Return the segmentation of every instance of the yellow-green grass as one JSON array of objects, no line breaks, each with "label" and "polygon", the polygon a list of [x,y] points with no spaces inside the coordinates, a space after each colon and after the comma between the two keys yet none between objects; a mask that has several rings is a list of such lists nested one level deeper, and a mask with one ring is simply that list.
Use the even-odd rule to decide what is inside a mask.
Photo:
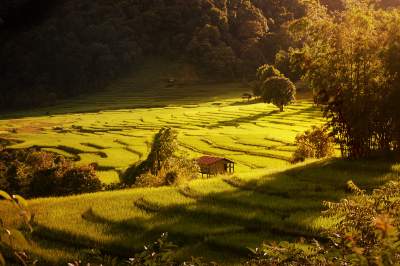
[{"label": "yellow-green grass", "polygon": [[[98,163],[97,173],[104,184],[119,182],[119,174],[132,164],[147,157],[153,136],[163,125],[172,127],[179,131],[178,139],[181,153],[194,158],[207,154],[229,158],[236,162],[234,176],[225,176],[208,180],[200,179],[179,187],[170,187],[151,189],[133,189],[57,198],[37,199],[29,201],[36,223],[32,251],[51,264],[61,263],[81,256],[86,248],[97,248],[110,255],[127,256],[142,248],[145,243],[152,241],[163,232],[169,232],[172,240],[182,247],[178,253],[178,257],[201,256],[230,264],[247,255],[247,247],[255,247],[263,240],[291,240],[301,236],[317,237],[320,229],[331,225],[334,221],[319,217],[322,199],[338,199],[344,195],[344,184],[352,175],[352,166],[344,163],[344,167],[350,171],[340,176],[339,162],[329,163],[326,169],[321,163],[302,170],[290,170],[289,160],[294,148],[295,136],[314,125],[324,123],[320,110],[307,100],[300,100],[285,108],[285,112],[280,113],[275,106],[262,103],[246,103],[239,96],[250,89],[237,84],[217,84],[187,85],[168,88],[161,82],[148,82],[153,79],[149,72],[138,76],[118,81],[101,93],[65,102],[53,107],[2,115],[0,122],[0,137],[23,140],[10,147],[21,148],[36,146],[74,158],[78,164]],[[389,171],[388,176],[379,178],[367,172],[368,179],[362,179],[361,170],[353,173],[367,185],[374,185],[390,177],[390,170],[381,168],[379,174]],[[13,223],[10,209],[1,203],[0,216],[6,218],[6,223]]]},{"label": "yellow-green grass", "polygon": [[[197,104],[185,105],[176,102],[164,107],[109,110],[90,113],[71,113],[47,116],[33,116],[16,119],[0,119],[0,137],[17,139],[23,142],[12,145],[11,148],[23,148],[37,146],[71,157],[79,164],[98,163],[98,173],[103,183],[108,183],[118,181],[117,175],[133,164],[147,156],[154,133],[162,127],[167,126],[175,128],[179,133],[178,139],[182,150],[192,157],[198,157],[204,154],[225,157],[236,161],[236,173],[244,173],[257,169],[276,169],[288,166],[294,147],[295,136],[314,125],[324,123],[320,110],[307,100],[301,100],[287,107],[283,113],[278,112],[275,106],[262,103],[246,104],[239,98],[230,98],[222,95],[218,98],[211,97],[208,102],[201,102]],[[200,87],[207,91],[212,90],[214,86],[219,86],[229,91],[231,86],[241,87],[238,85],[206,85]],[[240,95],[239,91],[246,91],[245,87],[235,92]]]},{"label": "yellow-green grass", "polygon": [[[30,208],[35,215],[35,245],[31,248],[32,252],[53,263],[62,263],[73,258],[82,257],[85,249],[96,248],[109,255],[127,257],[142,248],[144,244],[153,241],[163,232],[169,232],[170,238],[181,247],[177,256],[182,259],[191,256],[202,256],[207,259],[220,261],[230,266],[249,255],[248,248],[254,248],[264,240],[293,240],[303,237],[322,239],[320,231],[333,225],[335,220],[321,216],[322,200],[336,201],[346,196],[346,181],[352,180],[363,189],[371,190],[391,179],[398,178],[400,167],[389,162],[371,161],[361,161],[355,162],[335,159],[304,163],[299,166],[290,166],[282,170],[261,169],[229,177],[225,176],[209,179],[199,179],[178,187],[148,188],[95,193],[68,197],[37,199],[29,201]],[[0,205],[0,215],[5,218],[6,224],[14,224],[13,212],[6,203]]]},{"label": "yellow-green grass", "polygon": [[[153,241],[163,232],[169,232],[172,241],[181,246],[177,257],[201,256],[230,265],[248,255],[248,247],[254,248],[264,240],[293,240],[301,236],[320,238],[319,231],[332,225],[336,221],[320,216],[323,200],[338,200],[345,196],[345,184],[348,179],[353,179],[364,188],[372,188],[398,175],[400,167],[389,163],[342,162],[337,160],[308,163],[295,168],[287,162],[295,148],[294,143],[295,136],[312,126],[324,123],[320,110],[307,100],[300,100],[289,106],[281,114],[274,105],[242,101],[241,94],[251,89],[238,84],[180,84],[167,88],[164,80],[182,71],[179,65],[149,62],[136,74],[115,82],[102,92],[59,103],[55,106],[0,115],[0,137],[23,140],[10,147],[21,148],[36,146],[73,158],[79,164],[98,163],[97,173],[104,184],[119,182],[119,174],[132,164],[147,157],[153,136],[162,126],[171,126],[179,131],[178,139],[181,153],[194,158],[205,154],[225,157],[235,161],[235,175],[209,179],[200,179],[175,187],[132,189],[56,198],[35,199],[28,202],[35,217],[35,229],[31,251],[39,256],[45,265],[64,264],[83,256],[85,249],[97,248],[107,255],[127,257],[142,248],[144,244]],[[3,201],[0,205],[0,215],[7,224],[16,225],[15,214]]]}]

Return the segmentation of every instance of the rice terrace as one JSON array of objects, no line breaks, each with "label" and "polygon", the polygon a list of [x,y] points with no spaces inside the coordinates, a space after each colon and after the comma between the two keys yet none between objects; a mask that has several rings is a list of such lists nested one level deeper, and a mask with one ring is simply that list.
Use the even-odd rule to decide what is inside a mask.
[{"label": "rice terrace", "polygon": [[63,265],[74,266],[105,265],[200,266],[233,265],[294,265],[400,265],[400,66],[400,3],[389,0],[337,0],[303,1],[242,0],[234,1],[200,0],[181,1],[109,0],[68,0],[60,2],[17,0],[0,4],[0,47],[0,265]]},{"label": "rice terrace", "polygon": [[272,169],[288,166],[294,147],[294,137],[307,129],[313,124],[319,124],[323,121],[320,112],[310,101],[300,101],[289,107],[285,113],[280,113],[271,105],[266,105],[262,103],[247,105],[240,98],[240,92],[237,98],[223,99],[200,104],[168,106],[161,108],[144,108],[101,111],[93,113],[83,113],[33,117],[11,120],[1,120],[0,125],[1,135],[23,141],[10,146],[14,148],[23,148],[36,146],[65,155],[85,164],[90,163],[97,163],[100,169],[104,169],[99,173],[104,183],[118,182],[118,172],[123,170],[147,155],[152,137],[161,127],[169,126],[179,130],[179,142],[180,150],[195,158],[203,154],[226,156],[237,162],[237,173],[245,173],[255,169],[267,168]]}]

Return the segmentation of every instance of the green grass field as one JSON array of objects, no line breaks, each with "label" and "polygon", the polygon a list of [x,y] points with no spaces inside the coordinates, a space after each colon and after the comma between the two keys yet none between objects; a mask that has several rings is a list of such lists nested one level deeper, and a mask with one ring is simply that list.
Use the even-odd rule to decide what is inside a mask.
[{"label": "green grass field", "polygon": [[[211,84],[179,86],[168,88],[161,82],[148,81],[149,75],[145,73],[133,78],[120,80],[101,93],[62,103],[52,107],[1,115],[0,126],[0,137],[18,140],[11,148],[20,148],[36,146],[74,158],[78,164],[99,163],[98,174],[103,183],[118,182],[120,173],[132,164],[146,157],[154,134],[163,126],[174,127],[179,133],[178,138],[181,152],[193,158],[206,154],[226,157],[236,162],[235,175],[206,179],[200,179],[175,187],[131,189],[66,197],[35,199],[28,202],[35,217],[35,230],[30,251],[41,257],[44,265],[60,264],[80,258],[93,247],[111,256],[127,257],[142,249],[144,244],[155,240],[162,232],[168,232],[172,241],[180,246],[178,257],[198,256],[232,265],[249,255],[248,247],[254,248],[264,240],[295,240],[301,236],[320,238],[319,230],[330,227],[335,221],[321,216],[322,200],[338,200],[344,197],[346,192],[346,181],[352,179],[363,188],[372,189],[388,180],[399,176],[400,167],[389,162],[348,162],[337,159],[309,162],[295,166],[289,163],[294,147],[294,136],[313,126],[324,122],[320,110],[307,100],[299,100],[280,113],[275,106],[262,103],[246,103],[239,96],[249,89],[237,84]],[[6,203],[0,205],[0,216],[4,218],[5,223],[17,226],[12,209]],[[131,90],[132,86],[142,86],[146,89],[139,93]]]},{"label": "green grass field", "polygon": [[[295,136],[315,124],[323,123],[319,110],[306,100],[299,101],[286,108],[285,112],[278,113],[275,106],[262,103],[250,104],[243,103],[239,97],[229,98],[218,97],[208,102],[188,105],[171,104],[165,107],[110,110],[88,113],[73,113],[45,116],[36,116],[13,119],[0,120],[0,136],[24,141],[11,146],[13,148],[23,148],[37,146],[74,158],[80,163],[85,164],[96,162],[99,166],[99,175],[104,183],[119,182],[118,174],[134,163],[146,157],[154,133],[162,127],[167,126],[175,128],[179,133],[180,150],[193,158],[205,154],[227,157],[235,161],[237,173],[244,173],[257,169],[278,169],[287,166],[294,148],[293,144]],[[236,89],[236,95],[245,89],[238,86],[230,85]],[[211,91],[217,86],[224,88],[223,85],[204,86]]]},{"label": "green grass field", "polygon": [[[196,180],[179,187],[147,188],[95,193],[68,197],[29,200],[30,207],[35,216],[34,246],[30,250],[50,264],[59,264],[81,257],[92,248],[98,249],[109,255],[126,257],[142,249],[143,245],[156,239],[163,232],[169,232],[170,239],[180,246],[177,257],[202,256],[207,259],[222,262],[227,265],[232,265],[249,255],[248,247],[254,248],[264,241],[297,240],[300,236],[321,239],[320,230],[330,226],[336,221],[320,216],[323,200],[337,201],[346,195],[346,181],[351,179],[363,189],[372,189],[400,175],[400,165],[393,165],[388,162],[348,162],[337,159],[313,162],[276,171],[262,170],[241,174],[204,180]],[[3,204],[0,210],[1,217],[5,217],[6,224],[16,223],[11,218],[15,212],[7,205]]]},{"label": "green grass field", "polygon": [[[313,125],[324,123],[320,110],[307,100],[301,100],[286,108],[285,112],[279,113],[275,106],[262,103],[250,104],[240,99],[243,93],[251,89],[238,83],[208,84],[192,82],[197,78],[190,70],[190,66],[168,62],[158,59],[150,59],[141,69],[126,77],[115,82],[101,92],[59,103],[55,106],[33,110],[0,114],[0,137],[21,140],[11,148],[23,148],[36,146],[71,157],[83,164],[96,162],[99,166],[98,174],[103,183],[118,182],[120,173],[134,163],[146,157],[154,134],[162,127],[167,126],[175,128],[179,133],[180,150],[192,158],[206,154],[226,157],[235,161],[237,173],[244,173],[257,169],[279,169],[287,166],[294,148],[293,143],[295,136]],[[166,79],[172,76],[178,79],[174,87],[167,86]]]}]

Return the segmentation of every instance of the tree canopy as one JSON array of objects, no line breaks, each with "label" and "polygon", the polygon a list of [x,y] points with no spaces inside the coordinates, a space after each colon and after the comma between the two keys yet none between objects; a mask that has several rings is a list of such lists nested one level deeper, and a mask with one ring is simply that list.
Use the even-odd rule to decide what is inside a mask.
[{"label": "tree canopy", "polygon": [[158,56],[174,58],[193,64],[201,76],[212,79],[228,80],[251,77],[258,66],[265,62],[273,62],[277,50],[287,47],[286,35],[282,29],[288,20],[300,17],[303,13],[303,5],[297,0],[236,0],[232,1],[204,0],[181,1],[177,0],[106,0],[92,1],[88,0],[42,1],[21,0],[15,1],[5,0],[0,3],[0,46],[0,78],[2,82],[0,89],[0,108],[17,108],[51,104],[56,100],[102,89],[110,82],[130,70],[136,68],[148,56]]},{"label": "tree canopy", "polygon": [[345,5],[343,12],[332,13],[316,2],[311,1],[307,7],[307,16],[293,22],[290,28],[295,39],[301,44],[301,48],[291,51],[304,72],[304,78],[315,92],[317,102],[323,105],[325,115],[328,119],[337,141],[341,146],[343,155],[351,157],[364,157],[375,151],[389,151],[398,148],[398,109],[396,104],[399,100],[399,75],[400,69],[397,61],[399,53],[400,9],[383,10],[371,1],[349,1],[344,1]]},{"label": "tree canopy", "polygon": [[288,105],[295,99],[296,89],[294,84],[288,79],[284,77],[280,76],[274,76],[269,78],[263,83],[262,88],[262,98],[264,102],[271,103],[275,105],[280,108],[281,113],[284,109],[284,106]]}]

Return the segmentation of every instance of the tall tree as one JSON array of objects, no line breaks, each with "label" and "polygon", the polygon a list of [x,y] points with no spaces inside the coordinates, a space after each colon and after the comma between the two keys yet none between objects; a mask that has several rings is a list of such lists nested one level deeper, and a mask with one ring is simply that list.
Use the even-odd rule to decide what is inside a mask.
[{"label": "tall tree", "polygon": [[168,127],[163,127],[159,131],[154,137],[150,153],[146,161],[148,162],[151,168],[152,175],[157,175],[159,170],[161,169],[165,161],[169,158],[176,152],[178,148],[177,135],[177,131]]},{"label": "tall tree", "polygon": [[310,1],[307,10],[307,16],[293,23],[291,29],[294,37],[304,45],[294,52],[298,58],[300,54],[303,60],[298,60],[305,73],[304,77],[316,93],[318,102],[324,106],[325,115],[328,119],[338,142],[341,146],[343,155],[355,158],[365,156],[376,150],[383,151],[392,149],[392,135],[393,121],[392,112],[385,111],[385,102],[393,88],[393,79],[396,75],[388,75],[384,56],[387,46],[391,42],[388,22],[393,21],[398,23],[391,23],[396,30],[400,29],[399,11],[387,11],[379,9],[368,0],[355,1],[349,0],[345,2],[345,10],[340,13],[329,13],[327,9],[315,1]]}]

